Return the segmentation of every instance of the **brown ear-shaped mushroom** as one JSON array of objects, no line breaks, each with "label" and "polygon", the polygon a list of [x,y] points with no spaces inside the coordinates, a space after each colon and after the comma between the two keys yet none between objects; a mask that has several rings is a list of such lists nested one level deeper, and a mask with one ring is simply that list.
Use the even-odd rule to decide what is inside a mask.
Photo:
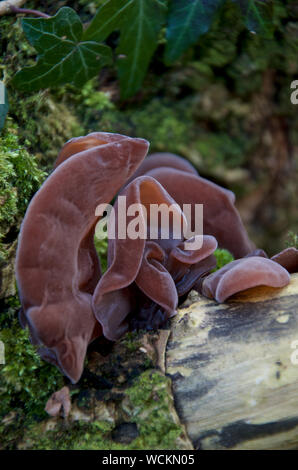
[{"label": "brown ear-shaped mushroom", "polygon": [[136,284],[146,296],[163,308],[168,318],[174,315],[176,309],[178,304],[178,297],[174,281],[165,266],[162,264],[165,260],[165,254],[162,248],[155,242],[151,241],[147,241],[145,247],[143,258],[140,268],[135,280]]},{"label": "brown ear-shaped mushroom", "polygon": [[248,257],[257,256],[261,257],[268,258],[268,256],[266,252],[264,250],[260,249],[256,249],[252,251],[245,256]]},{"label": "brown ear-shaped mushroom", "polygon": [[147,174],[150,170],[166,167],[174,168],[178,170],[197,175],[198,173],[197,171],[189,161],[175,154],[164,152],[149,154],[135,172],[129,180],[127,184],[137,177]]},{"label": "brown ear-shaped mushroom", "polygon": [[72,156],[85,150],[87,150],[101,145],[119,142],[120,138],[126,139],[127,137],[122,135],[103,132],[94,132],[84,136],[82,136],[70,139],[69,141],[65,143],[60,152],[54,164],[54,169],[58,167],[59,165]]},{"label": "brown ear-shaped mushroom", "polygon": [[[93,309],[98,320],[102,326],[104,335],[111,340],[118,339],[129,327],[136,328],[156,328],[162,325],[170,316],[174,315],[178,302],[178,295],[183,295],[189,291],[203,273],[209,272],[216,264],[215,258],[211,254],[216,249],[217,243],[213,236],[204,236],[202,246],[193,250],[184,248],[185,241],[182,234],[176,239],[170,228],[168,238],[163,238],[163,231],[161,225],[153,226],[156,230],[152,237],[151,229],[154,222],[150,215],[150,208],[154,205],[162,205],[171,206],[175,215],[175,220],[181,224],[187,222],[180,208],[159,183],[154,179],[148,176],[143,176],[133,180],[120,194],[115,204],[116,240],[109,239],[109,246],[108,269],[99,282],[95,290],[93,298]],[[147,212],[139,211],[139,231],[145,235],[146,241],[142,238],[132,239],[128,236],[123,238],[117,237],[118,231],[119,199],[126,196],[126,205],[131,208],[133,204],[142,204]],[[133,220],[132,216],[128,216],[126,222],[128,228]],[[189,244],[195,240],[186,240]],[[173,216],[171,228],[174,220]]]},{"label": "brown ear-shaped mushroom", "polygon": [[[163,325],[167,319],[175,314],[178,298],[186,295],[197,283],[201,277],[212,270],[216,265],[216,259],[212,253],[213,253],[217,246],[216,238],[209,236],[203,236],[202,247],[192,250],[185,249],[185,242],[181,242],[177,244],[177,240],[172,239],[166,241],[161,239],[146,242],[144,256],[139,273],[136,279],[136,285],[146,294],[147,298],[153,300],[153,303],[144,302],[144,298],[141,297],[138,308],[133,313],[131,320],[131,325],[133,329],[155,329]],[[197,240],[189,239],[187,243],[193,243]]]},{"label": "brown ear-shaped mushroom", "polygon": [[[158,170],[162,168],[170,168],[178,170],[198,176],[198,172],[195,168],[189,161],[184,158],[174,154],[170,153],[154,153],[147,156],[135,173],[129,180],[127,184],[131,181],[136,177],[148,174],[153,170]],[[221,190],[225,192],[230,199],[233,204],[235,203],[235,194],[231,191],[225,188],[221,187]],[[155,176],[153,173],[152,175],[154,178]]]},{"label": "brown ear-shaped mushroom", "polygon": [[231,252],[235,258],[239,258],[248,254],[254,249],[254,245],[249,239],[238,212],[234,205],[234,196],[232,192],[221,187],[201,177],[172,168],[162,168],[149,171],[147,174],[153,177],[162,184],[165,189],[183,209],[183,204],[191,204],[191,219],[192,225],[191,230],[195,231],[194,220],[195,222],[195,204],[203,204],[204,212],[204,234],[213,235],[217,240],[220,248],[225,248]]},{"label": "brown ear-shaped mushroom", "polygon": [[[184,295],[192,289],[197,283],[201,277],[216,267],[216,259],[213,254],[217,247],[217,240],[212,236],[204,235],[202,245],[199,249],[193,250],[186,250],[183,248],[184,242],[173,248],[168,259],[167,268],[171,273],[176,284],[176,286],[179,297]],[[194,238],[187,241],[189,243],[197,237],[192,237]]]},{"label": "brown ear-shaped mushroom", "polygon": [[51,416],[57,416],[62,415],[65,419],[69,415],[71,408],[71,400],[68,386],[67,388],[65,385],[63,388],[58,391],[53,393],[50,398],[49,398],[45,407],[45,411]]},{"label": "brown ear-shaped mushroom", "polygon": [[298,250],[294,247],[290,247],[285,249],[279,253],[273,256],[271,259],[285,268],[290,273],[294,273],[298,272]]},{"label": "brown ear-shaped mushroom", "polygon": [[[135,282],[140,270],[143,261],[146,242],[146,236],[150,222],[149,218],[150,210],[150,204],[165,204],[169,206],[176,203],[158,182],[150,177],[144,176],[135,179],[120,193],[115,204],[115,228],[116,239],[109,239],[109,247],[108,268],[100,280],[94,292],[93,299],[93,310],[103,329],[103,333],[109,340],[115,340],[121,337],[124,332],[128,330],[129,326],[127,317],[134,310],[132,291],[128,287]],[[148,219],[142,210],[139,214],[140,229],[145,236],[132,239],[128,236],[122,239],[118,236],[119,196],[126,197],[126,206],[131,208],[133,204],[141,204],[146,208]],[[151,283],[152,298],[156,300],[160,286],[157,281],[157,274],[164,279],[164,286],[168,286],[168,311],[173,310],[177,294],[171,290],[174,284],[169,273],[166,281],[166,272],[157,264],[160,257],[160,251],[151,272],[154,276]],[[149,268],[149,260],[157,253],[157,249],[153,250],[152,245],[149,245],[142,273],[138,279],[139,284],[144,287],[143,281],[145,273]],[[125,222],[127,229],[135,218],[135,215],[127,215]],[[177,217],[183,217],[179,208],[176,204]]]},{"label": "brown ear-shaped mushroom", "polygon": [[214,273],[206,277],[203,281],[201,289],[201,293],[207,297],[214,298],[217,302],[221,303],[234,294],[250,288],[262,285],[279,288],[286,286],[290,281],[290,276],[286,269],[269,259],[262,257],[253,256],[230,262]]},{"label": "brown ear-shaped mushroom", "polygon": [[147,153],[149,143],[142,139],[134,139],[119,135],[103,133],[102,139],[96,138],[94,146],[74,154],[58,166],[36,194],[29,205],[21,229],[16,261],[16,275],[22,306],[22,322],[26,318],[34,344],[40,344],[43,357],[58,365],[62,370],[74,383],[81,377],[87,345],[100,331],[92,310],[91,302],[93,290],[99,279],[100,273],[98,259],[94,257],[93,239],[95,226],[98,220],[95,214],[96,206],[109,203],[124,182],[135,170]]}]

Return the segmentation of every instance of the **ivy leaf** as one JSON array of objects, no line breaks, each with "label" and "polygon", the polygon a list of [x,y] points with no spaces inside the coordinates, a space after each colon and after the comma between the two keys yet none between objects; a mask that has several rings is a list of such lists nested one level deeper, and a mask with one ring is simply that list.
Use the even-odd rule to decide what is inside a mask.
[{"label": "ivy leaf", "polygon": [[85,40],[89,40],[104,41],[113,31],[122,29],[123,25],[127,22],[126,15],[130,17],[133,4],[136,0],[108,0],[99,8],[95,16],[86,30],[85,29],[84,38]]},{"label": "ivy leaf", "polygon": [[50,18],[33,18],[23,19],[22,23],[23,29],[28,40],[35,48],[39,54],[36,66],[26,67],[17,73],[13,79],[14,85],[20,89],[27,91],[31,91],[72,82],[75,86],[80,86],[97,74],[101,67],[111,62],[112,56],[110,48],[101,44],[96,41],[89,41],[83,40],[83,27],[79,17],[73,9],[66,7],[62,7],[56,15]]},{"label": "ivy leaf", "polygon": [[273,4],[271,0],[232,0],[238,4],[244,16],[246,26],[248,30],[254,33],[261,33],[268,37],[272,36],[273,23],[272,19],[273,15],[273,11],[272,10]]},{"label": "ivy leaf", "polygon": [[1,80],[0,82],[0,131],[3,127],[5,122],[6,116],[8,112],[9,107],[8,98],[6,87],[5,87],[3,82]]},{"label": "ivy leaf", "polygon": [[90,25],[85,32],[84,39],[102,41],[113,31],[120,30],[120,41],[117,50],[118,58],[117,62],[121,93],[122,98],[127,98],[132,95],[140,88],[149,65],[152,56],[158,45],[158,37],[162,26],[165,20],[166,10],[165,4],[163,0],[108,0],[98,11]]},{"label": "ivy leaf", "polygon": [[117,51],[121,58],[118,61],[118,71],[120,82],[121,93],[123,98],[129,97],[137,91],[141,86],[150,62],[152,56],[158,45],[158,37],[165,18],[166,10],[162,2],[154,0],[135,0],[131,13],[130,21],[126,23],[126,27],[121,29],[121,34],[120,43]]},{"label": "ivy leaf", "polygon": [[166,34],[167,40],[167,44],[165,52],[165,62],[169,64],[178,59],[183,52],[191,45],[195,43],[202,34],[206,33],[209,29],[215,14],[222,1],[223,0],[172,0],[170,4],[169,14]]}]

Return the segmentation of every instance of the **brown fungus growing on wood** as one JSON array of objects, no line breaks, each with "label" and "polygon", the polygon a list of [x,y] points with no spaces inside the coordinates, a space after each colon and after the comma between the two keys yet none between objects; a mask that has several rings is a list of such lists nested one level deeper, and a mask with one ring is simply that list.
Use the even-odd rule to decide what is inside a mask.
[{"label": "brown fungus growing on wood", "polygon": [[[289,281],[288,271],[297,270],[297,249],[288,249],[269,260],[265,252],[256,249],[249,239],[235,206],[235,197],[232,192],[201,177],[189,162],[173,154],[154,154],[142,162],[148,150],[148,142],[116,134],[95,132],[86,136],[71,139],[62,149],[56,161],[54,170],[30,203],[21,229],[16,264],[16,273],[22,306],[20,313],[21,325],[29,327],[32,342],[38,346],[40,356],[58,366],[74,383],[80,378],[88,343],[103,333],[106,338],[113,341],[119,338],[129,329],[158,328],[175,314],[177,306],[193,287],[221,303],[235,293],[256,285],[285,286]],[[100,264],[94,245],[94,234],[97,221],[96,210],[99,205],[106,206],[121,189],[115,204],[115,237],[108,237],[108,270],[101,276]],[[218,244],[239,259],[210,274],[217,262],[213,254]],[[164,205],[170,209],[169,232],[165,235],[159,219],[152,219],[151,205]],[[195,204],[204,205],[204,236],[196,230]],[[132,225],[141,236],[119,236],[118,216],[125,216],[125,231]],[[121,213],[120,196],[126,196],[126,207],[139,207],[136,225],[136,211]],[[189,228],[177,237],[174,228],[175,224]],[[185,203],[191,207],[191,215],[183,212]]]},{"label": "brown fungus growing on wood", "polygon": [[180,157],[170,154],[164,154],[160,153],[147,157],[142,164],[137,170],[136,175],[145,174],[154,178],[161,183],[161,184],[175,201],[182,208],[184,204],[191,204],[191,230],[195,231],[194,223],[195,217],[195,204],[203,204],[204,208],[204,234],[213,235],[217,240],[220,248],[228,249],[236,258],[240,258],[250,253],[255,247],[248,236],[235,205],[235,196],[233,192],[199,176],[196,171],[190,164]]},{"label": "brown fungus growing on wood", "polygon": [[85,136],[76,137],[69,140],[62,148],[54,164],[54,168],[56,168],[62,163],[73,155],[97,146],[102,145],[113,142],[119,140],[119,134],[113,134],[97,132],[89,134]]},{"label": "brown fungus growing on wood", "polygon": [[[145,236],[141,238],[133,239],[128,236],[124,238],[119,237],[117,224],[119,208],[119,197],[115,204],[116,238],[109,240],[109,246],[108,269],[99,282],[95,290],[93,298],[93,306],[95,314],[103,329],[103,333],[109,340],[115,340],[122,336],[129,328],[156,328],[164,324],[167,319],[175,314],[179,296],[189,291],[203,273],[210,272],[216,263],[213,253],[217,246],[216,238],[209,236],[204,236],[202,246],[193,250],[184,248],[185,239],[181,236],[175,239],[174,232],[174,223],[186,223],[183,212],[158,181],[148,176],[141,176],[133,180],[118,196],[126,196],[127,206],[137,205],[141,204],[145,211],[139,210],[139,220],[140,230]],[[154,204],[158,205],[163,204],[173,208],[171,223],[171,230],[166,238],[163,238],[163,228],[161,224],[152,227],[156,223],[151,216],[150,208]],[[126,223],[127,231],[134,218],[135,214],[127,217]],[[152,236],[152,229],[154,227],[156,236]],[[196,240],[187,240],[189,244]]]},{"label": "brown fungus growing on wood", "polygon": [[64,386],[63,388],[58,391],[53,393],[50,398],[49,398],[45,407],[45,411],[51,416],[55,417],[56,416],[62,416],[63,418],[67,418],[71,410],[71,403],[70,392],[68,387]]},{"label": "brown fungus growing on wood", "polygon": [[290,276],[287,270],[273,261],[262,256],[251,256],[230,262],[217,271],[207,276],[203,281],[201,287],[201,292],[205,297],[214,298],[219,304],[223,302],[234,294],[256,286],[268,286],[278,288],[285,287],[290,281]]},{"label": "brown fungus growing on wood", "polygon": [[294,273],[298,272],[298,250],[294,247],[288,247],[279,253],[273,256],[271,259],[285,268],[290,273]]},{"label": "brown fungus growing on wood", "polygon": [[135,139],[115,134],[97,133],[92,135],[92,147],[90,137],[81,138],[80,142],[88,141],[88,148],[78,147],[76,142],[72,141],[65,146],[64,160],[47,179],[30,203],[21,228],[16,263],[16,275],[22,307],[21,321],[29,326],[33,343],[40,345],[40,354],[46,359],[58,365],[63,372],[75,383],[81,376],[87,345],[102,332],[91,308],[92,293],[100,277],[100,267],[93,240],[96,222],[95,209],[100,204],[109,202],[142,161],[148,151],[148,142],[142,139]]},{"label": "brown fungus growing on wood", "polygon": [[149,154],[128,181],[127,184],[137,177],[145,174],[154,169],[159,169],[164,167],[168,167],[172,168],[192,174],[198,175],[197,171],[189,161],[175,154],[163,152],[158,153]]},{"label": "brown fungus growing on wood", "polygon": [[[156,178],[181,207],[185,204],[191,204],[192,207],[191,216],[192,223],[195,219],[195,204],[203,204],[204,210],[204,233],[214,236],[217,240],[220,248],[224,248],[228,250],[237,258],[244,256],[250,252],[254,247],[248,236],[231,198],[227,192],[219,186],[205,179],[195,175],[191,175],[174,169],[161,169],[160,171],[156,170],[152,170],[148,174]],[[195,230],[194,224],[190,229]]]}]

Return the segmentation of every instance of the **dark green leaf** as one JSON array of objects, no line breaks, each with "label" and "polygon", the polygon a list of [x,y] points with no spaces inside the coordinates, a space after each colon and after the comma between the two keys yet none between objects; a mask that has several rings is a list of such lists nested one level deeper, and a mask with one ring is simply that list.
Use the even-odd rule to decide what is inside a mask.
[{"label": "dark green leaf", "polygon": [[5,86],[4,86],[3,82],[0,81],[0,131],[3,127],[5,122],[6,116],[8,112],[9,107],[7,91]]},{"label": "dark green leaf", "polygon": [[99,8],[95,16],[86,30],[84,34],[84,39],[89,40],[104,41],[110,34],[110,33],[116,30],[120,30],[127,22],[126,15],[130,17],[133,4],[135,3],[135,0],[108,0]]},{"label": "dark green leaf", "polygon": [[120,30],[120,41],[117,49],[118,57],[118,69],[122,99],[132,95],[140,88],[147,70],[150,60],[157,46],[159,33],[165,20],[166,9],[164,1],[158,0],[108,0],[99,10],[84,35],[84,39],[89,40],[91,39],[99,41],[104,40],[113,30]]},{"label": "dark green leaf", "polygon": [[167,36],[167,44],[165,54],[165,59],[166,63],[170,63],[179,58],[183,51],[198,40],[199,36],[207,32],[212,22],[214,15],[222,1],[223,0],[172,0],[170,6],[166,36]]},{"label": "dark green leaf", "polygon": [[29,18],[23,20],[22,25],[27,38],[39,53],[37,65],[31,67],[27,67],[18,72],[13,79],[13,83],[22,90],[31,91],[43,88],[55,86],[67,83],[72,83],[79,87],[92,77],[97,74],[101,67],[111,62],[111,49],[101,44],[97,41],[91,41],[83,40],[83,28],[79,17],[72,8],[62,7],[56,15],[48,19],[40,18]]},{"label": "dark green leaf", "polygon": [[254,33],[261,33],[269,37],[271,37],[273,25],[272,17],[273,15],[272,8],[273,10],[273,2],[270,0],[232,0],[238,4],[244,16],[246,26],[248,30]]}]

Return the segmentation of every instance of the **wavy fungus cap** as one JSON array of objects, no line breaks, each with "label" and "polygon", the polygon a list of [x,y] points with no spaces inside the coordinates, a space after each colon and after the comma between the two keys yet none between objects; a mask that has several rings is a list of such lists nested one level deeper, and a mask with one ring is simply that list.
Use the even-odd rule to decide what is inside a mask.
[{"label": "wavy fungus cap", "polygon": [[201,293],[207,297],[214,298],[217,302],[221,303],[236,293],[243,291],[250,288],[263,285],[278,288],[286,286],[290,281],[290,276],[287,270],[273,261],[262,256],[252,256],[230,262],[226,265],[214,273],[206,277],[203,281],[201,289]]},{"label": "wavy fungus cap", "polygon": [[220,248],[226,248],[237,258],[243,257],[249,253],[254,249],[254,244],[250,241],[237,210],[234,205],[235,198],[233,193],[199,176],[172,168],[164,168],[150,170],[146,175],[151,176],[161,183],[161,184],[182,209],[184,204],[191,204],[191,230],[195,230],[194,222],[195,216],[195,204],[203,204],[204,229],[204,233],[214,236],[217,240]]},{"label": "wavy fungus cap", "polygon": [[288,272],[293,273],[298,272],[298,250],[294,247],[290,247],[285,249],[271,258],[271,259],[285,268]]},{"label": "wavy fungus cap", "polygon": [[175,154],[164,152],[149,154],[144,160],[133,175],[128,181],[127,184],[137,177],[147,174],[150,171],[154,169],[159,169],[164,167],[168,167],[172,168],[192,174],[198,175],[197,171],[189,161]]},{"label": "wavy fungus cap", "polygon": [[[109,239],[109,246],[108,269],[99,282],[94,292],[93,299],[93,307],[96,317],[102,326],[104,335],[111,340],[115,340],[128,330],[130,317],[135,327],[156,327],[164,322],[175,313],[178,303],[178,294],[186,290],[182,286],[187,286],[187,292],[202,274],[199,266],[201,261],[209,257],[209,265],[205,263],[203,272],[209,271],[215,266],[215,258],[210,256],[218,245],[214,237],[204,237],[202,246],[196,250],[184,250],[183,245],[183,238],[174,239],[172,235],[165,239],[161,238],[162,226],[154,227],[159,235],[154,239],[149,239],[148,235],[151,231],[153,220],[150,215],[150,205],[155,204],[162,204],[173,207],[173,219],[185,221],[182,211],[158,181],[148,176],[143,176],[134,179],[118,196],[126,196],[127,207],[137,204],[146,208],[146,212],[139,211],[138,222],[139,227],[145,236],[141,238],[119,237],[117,223],[118,219],[119,197],[115,204],[116,240]],[[126,223],[127,230],[134,222],[134,214],[127,217]]]},{"label": "wavy fungus cap", "polygon": [[62,163],[69,158],[74,155],[82,152],[86,150],[95,148],[106,144],[119,143],[121,140],[130,139],[129,137],[119,134],[110,133],[102,132],[94,132],[87,135],[73,138],[66,142],[59,153],[54,165],[54,168],[56,168]]},{"label": "wavy fungus cap", "polygon": [[60,163],[35,195],[28,208],[21,228],[16,261],[16,276],[22,305],[21,322],[28,324],[33,342],[39,345],[42,357],[58,365],[63,372],[75,383],[81,375],[87,346],[89,342],[102,332],[93,312],[91,304],[92,294],[100,276],[100,267],[93,240],[95,226],[98,219],[95,215],[95,210],[98,204],[109,202],[134,171],[146,155],[149,143],[142,139],[134,139],[115,134],[97,133],[67,143],[60,154]]},{"label": "wavy fungus cap", "polygon": [[[161,153],[152,155],[143,161],[149,146],[147,141],[109,133],[95,132],[88,135],[72,139],[63,147],[56,160],[54,170],[31,201],[21,228],[16,263],[16,275],[22,306],[20,313],[21,325],[29,327],[32,342],[38,346],[40,355],[46,360],[56,365],[75,383],[80,377],[88,344],[100,334],[113,341],[121,337],[128,329],[161,327],[175,313],[178,305],[192,288],[196,288],[205,295],[222,302],[237,292],[259,285],[282,287],[289,283],[289,272],[297,271],[297,249],[291,248],[283,251],[270,260],[262,250],[257,250],[249,239],[235,206],[235,197],[232,192],[201,177],[190,163],[176,155]],[[109,222],[108,269],[102,276],[98,257],[94,245],[95,227],[99,219],[95,214],[98,204],[108,204],[121,189],[115,204],[115,237],[111,237],[111,226]],[[218,244],[239,258],[212,274],[208,274],[217,264],[213,254]],[[150,214],[152,205],[169,207],[170,231],[166,233],[163,225]],[[207,235],[202,236],[195,225],[196,204],[204,204],[204,231]],[[120,236],[118,224],[125,212],[125,231],[132,229],[137,236]],[[175,223],[187,229],[177,237],[174,228]],[[120,196],[125,196],[128,211],[122,212]],[[184,204],[191,206],[191,220],[184,212]],[[54,402],[54,412],[60,403]]]},{"label": "wavy fungus cap", "polygon": [[146,175],[151,176],[161,183],[166,190],[181,207],[185,204],[191,205],[191,230],[195,230],[194,222],[195,218],[196,204],[203,204],[204,212],[204,233],[214,236],[218,241],[219,247],[228,249],[233,254],[235,258],[240,258],[251,253],[255,246],[250,240],[235,206],[235,196],[233,192],[199,176],[196,169],[186,160],[176,155],[168,153],[157,153],[148,156],[143,162],[129,181],[140,175]]}]

